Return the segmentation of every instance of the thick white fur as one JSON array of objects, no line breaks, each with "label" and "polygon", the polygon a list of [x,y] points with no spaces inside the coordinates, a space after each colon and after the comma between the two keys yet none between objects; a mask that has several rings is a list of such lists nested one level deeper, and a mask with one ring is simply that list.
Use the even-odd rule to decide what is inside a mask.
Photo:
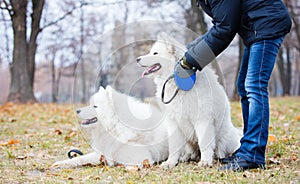
[{"label": "thick white fur", "polygon": [[[112,166],[116,164],[122,164],[126,166],[136,165],[141,167],[144,160],[148,159],[151,166],[154,163],[166,160],[169,155],[167,125],[163,111],[157,103],[142,103],[134,98],[118,92],[109,86],[105,89],[101,87],[99,91],[90,98],[90,105],[79,109],[78,118],[85,120],[96,117],[99,119],[96,123],[88,125],[82,125],[83,129],[90,133],[92,147],[95,151],[85,155],[71,159],[55,162],[51,167],[66,168],[87,165],[89,164],[96,165],[100,163],[100,155],[104,156],[109,166]],[[189,159],[195,159],[199,154],[187,144],[182,152],[180,161],[185,161]]]},{"label": "thick white fur", "polygon": [[[171,168],[175,166],[180,158],[182,149],[177,149],[186,142],[192,144],[197,143],[201,153],[201,159],[198,166],[212,165],[213,157],[223,158],[233,153],[240,145],[239,141],[242,135],[241,131],[235,128],[231,122],[230,107],[229,101],[224,89],[219,83],[213,70],[207,67],[202,71],[197,73],[196,83],[192,90],[188,91],[180,91],[170,104],[165,105],[167,118],[166,122],[171,123],[168,127],[168,132],[169,136],[176,134],[175,139],[169,139],[169,155],[167,161],[161,164],[164,167]],[[179,57],[183,55],[186,48],[175,40],[162,32],[158,37],[158,41],[152,47],[149,54],[141,56],[137,59],[138,64],[144,67],[149,67],[156,63],[161,63],[161,69],[146,76],[153,77],[157,87],[156,96],[160,98],[163,85],[165,81],[173,72],[175,63]],[[166,99],[170,98],[177,88],[173,80],[167,84],[165,95]]]}]

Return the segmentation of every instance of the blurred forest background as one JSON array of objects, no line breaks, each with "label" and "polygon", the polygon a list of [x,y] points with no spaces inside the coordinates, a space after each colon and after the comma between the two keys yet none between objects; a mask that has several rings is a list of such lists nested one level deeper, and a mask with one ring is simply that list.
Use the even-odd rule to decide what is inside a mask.
[{"label": "blurred forest background", "polygon": [[[76,101],[87,102],[90,95],[101,85],[113,84],[115,88],[125,91],[127,86],[137,83],[138,77],[142,72],[135,63],[135,58],[141,55],[146,54],[157,34],[161,29],[171,33],[174,38],[180,37],[175,27],[185,27],[200,35],[206,32],[211,25],[211,21],[196,5],[196,0],[187,1],[171,0],[89,0],[0,0],[0,104],[8,101],[25,103],[30,102],[51,102],[68,103]],[[300,0],[284,0],[289,10],[293,20],[293,27],[291,32],[285,39],[278,56],[277,63],[270,81],[270,96],[300,95]],[[231,45],[218,60],[217,73],[223,78],[222,82],[225,87],[230,98],[237,99],[235,88],[235,81],[243,48],[240,38],[237,35]],[[150,80],[137,85],[138,96],[142,97],[151,96],[154,90]],[[196,37],[195,34],[191,37],[177,38],[185,45]],[[137,42],[145,37],[150,39]],[[175,30],[166,29],[170,27]]]}]

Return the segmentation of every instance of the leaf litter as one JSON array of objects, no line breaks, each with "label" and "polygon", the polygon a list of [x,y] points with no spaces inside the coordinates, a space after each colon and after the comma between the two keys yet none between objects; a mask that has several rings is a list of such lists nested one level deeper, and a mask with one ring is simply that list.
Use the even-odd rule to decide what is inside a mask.
[{"label": "leaf litter", "polygon": [[[149,161],[145,160],[142,164],[144,168],[139,168],[135,166],[128,168],[121,165],[110,168],[105,161],[105,158],[99,158],[102,163],[98,166],[86,166],[72,169],[50,170],[49,167],[57,160],[67,159],[66,153],[71,148],[78,147],[86,153],[92,151],[88,142],[86,142],[77,126],[77,121],[74,114],[72,105],[43,104],[30,104],[18,105],[11,103],[0,105],[0,123],[1,127],[0,140],[0,166],[1,180],[6,183],[25,182],[38,182],[55,183],[69,181],[69,182],[116,183],[225,183],[251,183],[255,182],[264,183],[296,183],[300,181],[300,163],[299,159],[300,151],[300,129],[299,125],[300,117],[300,97],[288,97],[286,98],[277,98],[271,99],[271,116],[269,142],[266,153],[267,159],[267,170],[261,170],[249,171],[242,173],[221,173],[217,172],[218,163],[211,168],[199,168],[196,163],[192,162],[186,163],[181,163],[171,171],[166,171],[155,165],[150,167]],[[241,111],[239,103],[232,102],[232,115],[233,123],[237,126],[242,126]]]}]

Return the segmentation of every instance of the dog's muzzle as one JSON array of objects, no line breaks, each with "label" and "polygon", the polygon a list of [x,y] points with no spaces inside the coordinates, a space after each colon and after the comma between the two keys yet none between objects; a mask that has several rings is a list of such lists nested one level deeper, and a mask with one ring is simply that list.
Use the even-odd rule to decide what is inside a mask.
[{"label": "dog's muzzle", "polygon": [[88,125],[96,123],[98,121],[97,117],[95,117],[93,118],[81,121],[81,125]]}]

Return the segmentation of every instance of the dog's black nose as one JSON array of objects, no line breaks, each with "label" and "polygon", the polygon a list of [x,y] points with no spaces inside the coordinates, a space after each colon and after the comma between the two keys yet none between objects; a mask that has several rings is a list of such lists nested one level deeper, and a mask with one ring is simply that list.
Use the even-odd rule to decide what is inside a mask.
[{"label": "dog's black nose", "polygon": [[139,62],[141,59],[142,58],[137,58],[137,62]]},{"label": "dog's black nose", "polygon": [[76,113],[78,114],[82,111],[79,109],[75,111],[77,112]]}]

